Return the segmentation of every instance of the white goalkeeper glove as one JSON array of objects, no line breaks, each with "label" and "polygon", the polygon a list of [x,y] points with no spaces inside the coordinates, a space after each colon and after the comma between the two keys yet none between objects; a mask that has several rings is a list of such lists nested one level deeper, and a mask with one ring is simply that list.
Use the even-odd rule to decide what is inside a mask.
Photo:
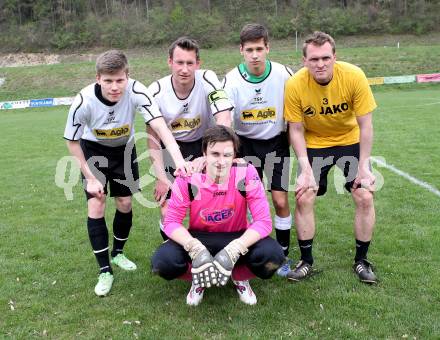
[{"label": "white goalkeeper glove", "polygon": [[213,262],[213,258],[205,246],[198,240],[198,239],[194,238],[184,245],[184,249],[188,252],[189,255],[192,260],[192,268],[191,270],[193,283],[202,287],[208,288],[212,286],[217,284],[217,271],[215,266]]},{"label": "white goalkeeper glove", "polygon": [[236,239],[231,242],[219,252],[215,255],[214,259],[214,263],[218,273],[218,281],[217,285],[224,286],[228,281],[230,277],[235,264],[239,260],[240,255],[244,255],[248,252],[248,248],[243,245],[242,242]]}]

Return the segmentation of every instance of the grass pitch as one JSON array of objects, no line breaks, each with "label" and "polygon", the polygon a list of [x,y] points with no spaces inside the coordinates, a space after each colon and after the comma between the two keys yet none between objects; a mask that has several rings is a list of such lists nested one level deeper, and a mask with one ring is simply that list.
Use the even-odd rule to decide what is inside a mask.
[{"label": "grass pitch", "polygon": [[[55,184],[57,162],[68,153],[62,138],[68,107],[0,111],[0,147],[2,151],[0,173],[2,187],[0,231],[0,337],[24,338],[46,336],[53,338],[263,338],[313,337],[322,338],[440,338],[440,320],[438,309],[440,302],[440,253],[437,248],[440,243],[440,197],[381,167],[373,166],[383,179],[383,186],[375,198],[377,220],[376,229],[369,256],[375,264],[380,283],[376,286],[362,285],[351,271],[354,248],[352,225],[354,207],[349,194],[338,194],[332,185],[324,198],[318,199],[316,209],[317,231],[314,249],[316,267],[323,272],[302,283],[290,284],[276,276],[270,281],[254,280],[252,284],[259,302],[254,308],[242,304],[231,287],[208,289],[201,305],[196,308],[186,306],[185,297],[190,285],[181,281],[168,282],[150,274],[150,257],[161,241],[157,228],[158,210],[145,208],[136,201],[134,205],[134,226],[126,248],[126,254],[138,264],[139,269],[131,274],[115,268],[115,281],[111,294],[105,298],[97,298],[92,290],[96,282],[97,267],[90,247],[86,229],[86,208],[84,196],[79,185],[73,188],[73,200],[67,200],[63,190]],[[438,109],[440,102],[440,85],[423,86],[374,88],[379,107],[374,114],[375,138],[373,155],[423,181],[440,189],[440,167]],[[53,81],[38,89],[22,88],[15,98],[27,98],[26,93],[46,97],[52,94],[67,95],[82,81],[74,77],[71,84],[65,83],[65,89],[57,87],[63,68],[51,66],[0,71],[4,72],[33,73],[38,79],[48,72],[53,72]],[[109,201],[106,218],[110,226],[114,210],[113,203]],[[298,253],[295,237],[292,232],[292,257],[297,261]],[[90,70],[90,64],[82,65],[66,65],[65,72],[72,68]],[[152,184],[143,190],[143,196],[151,201]],[[146,160],[141,163],[141,172],[146,173],[150,166]],[[146,150],[143,141],[138,144],[139,154]],[[137,131],[143,130],[142,120],[137,120]],[[135,69],[140,70],[143,64],[135,60]],[[0,98],[11,99],[5,89]]]}]

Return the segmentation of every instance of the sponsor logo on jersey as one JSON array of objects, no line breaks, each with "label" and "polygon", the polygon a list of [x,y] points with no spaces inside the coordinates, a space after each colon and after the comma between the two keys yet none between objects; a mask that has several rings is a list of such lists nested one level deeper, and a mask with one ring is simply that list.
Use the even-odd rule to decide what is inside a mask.
[{"label": "sponsor logo on jersey", "polygon": [[321,110],[319,113],[322,115],[331,115],[339,113],[342,113],[343,111],[347,111],[349,107],[348,104],[349,103],[343,102],[345,103],[337,104],[338,105],[321,106]]},{"label": "sponsor logo on jersey", "polygon": [[188,103],[187,103],[183,105],[183,113],[187,113],[189,109],[188,105],[190,104]]},{"label": "sponsor logo on jersey", "polygon": [[255,89],[255,91],[256,95],[260,95],[261,93],[261,88],[259,89]]},{"label": "sponsor logo on jersey", "polygon": [[222,223],[230,219],[234,214],[234,208],[231,204],[230,206],[225,206],[224,208],[220,209],[215,209],[207,208],[200,211],[199,216],[200,216],[203,223],[208,224],[218,223]]},{"label": "sponsor logo on jersey", "polygon": [[227,192],[225,191],[217,191],[213,193],[213,197],[220,196],[226,196]]},{"label": "sponsor logo on jersey", "polygon": [[122,137],[125,137],[130,135],[130,126],[131,125],[127,124],[123,126],[110,129],[93,129],[93,133],[97,139],[114,139]]},{"label": "sponsor logo on jersey", "polygon": [[308,117],[312,117],[316,114],[316,110],[312,106],[308,106],[306,107],[305,107],[303,111],[304,115]]},{"label": "sponsor logo on jersey", "polygon": [[201,120],[200,116],[198,116],[194,118],[181,118],[174,121],[170,124],[170,125],[172,132],[189,131],[199,128],[201,124]]},{"label": "sponsor logo on jersey", "polygon": [[267,108],[261,109],[245,110],[241,112],[241,116],[240,117],[242,122],[246,122],[267,121],[272,121],[276,120],[276,111],[275,107],[269,107]]}]

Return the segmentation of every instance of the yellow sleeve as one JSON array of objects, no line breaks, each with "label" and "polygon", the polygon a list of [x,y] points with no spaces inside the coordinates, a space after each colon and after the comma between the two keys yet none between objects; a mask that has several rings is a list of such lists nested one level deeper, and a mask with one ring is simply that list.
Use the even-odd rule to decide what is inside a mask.
[{"label": "yellow sleeve", "polygon": [[356,116],[361,116],[369,113],[373,111],[377,106],[370,86],[368,82],[367,78],[361,69],[355,80],[354,85],[355,89],[353,102],[353,106]]},{"label": "yellow sleeve", "polygon": [[303,122],[303,115],[300,97],[296,90],[295,83],[297,81],[293,75],[287,81],[285,86],[284,101],[284,119],[288,122]]}]

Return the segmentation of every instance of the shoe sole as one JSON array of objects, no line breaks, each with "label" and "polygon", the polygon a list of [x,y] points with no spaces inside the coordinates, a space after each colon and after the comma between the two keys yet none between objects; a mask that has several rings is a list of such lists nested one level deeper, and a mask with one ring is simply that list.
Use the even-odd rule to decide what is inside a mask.
[{"label": "shoe sole", "polygon": [[312,268],[308,275],[299,279],[295,278],[291,278],[287,277],[288,281],[294,283],[303,281],[308,279],[318,274],[322,273],[322,270],[318,269]]},{"label": "shoe sole", "polygon": [[111,290],[106,293],[104,294],[98,294],[95,290],[95,294],[99,297],[105,297],[110,294]]},{"label": "shoe sole", "polygon": [[111,292],[104,294],[97,294],[95,291],[95,294],[99,297],[103,297],[101,298],[108,296],[108,294]]},{"label": "shoe sole", "polygon": [[128,268],[130,269],[124,268],[122,267],[112,261],[111,260],[111,264],[123,270],[128,271],[135,271],[137,268],[137,266],[133,268]]},{"label": "shoe sole", "polygon": [[360,279],[358,272],[357,274],[356,270],[353,270],[353,273],[358,277],[360,282],[372,285],[379,283],[378,282],[377,278],[376,280],[361,279],[361,277]]},{"label": "shoe sole", "polygon": [[361,282],[372,285],[375,284],[379,283],[376,281],[378,280],[365,280],[359,279]]}]

